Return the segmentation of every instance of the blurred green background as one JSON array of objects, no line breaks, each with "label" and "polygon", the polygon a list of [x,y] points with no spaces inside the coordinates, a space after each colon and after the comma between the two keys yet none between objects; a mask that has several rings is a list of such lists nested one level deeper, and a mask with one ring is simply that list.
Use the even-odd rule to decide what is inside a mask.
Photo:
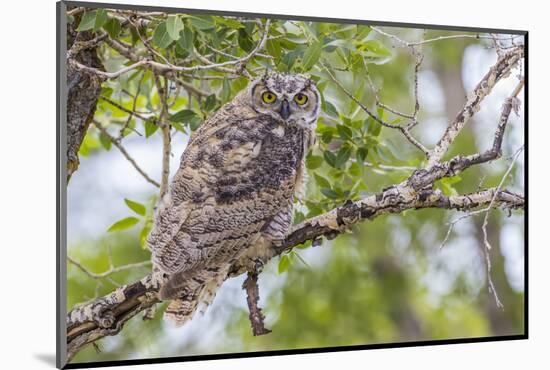
[{"label": "blurred green background", "polygon": [[[261,305],[272,333],[261,337],[252,337],[241,277],[226,281],[211,308],[183,328],[173,328],[162,320],[163,303],[153,320],[131,319],[119,335],[98,341],[99,352],[90,345],[76,356],[73,362],[80,362],[283,349],[289,349],[522,334],[524,330],[524,213],[509,214],[498,210],[492,211],[487,228],[491,245],[492,278],[505,309],[498,308],[487,287],[486,265],[483,252],[482,215],[458,222],[444,247],[440,248],[452,220],[460,216],[458,212],[429,209],[384,216],[359,225],[346,234],[315,248],[308,244],[268,263],[260,278]],[[377,89],[382,102],[408,114],[414,109],[414,58],[410,51],[367,26],[273,20],[266,48],[246,66],[253,76],[267,69],[310,73],[323,93],[323,112],[318,124],[318,142],[308,157],[307,199],[296,208],[296,222],[333,208],[347,199],[357,199],[405,179],[424,157],[397,132],[377,125],[340,91],[323,68],[323,62],[345,87],[376,112],[374,95],[367,77]],[[150,255],[142,243],[150,228],[157,189],[145,181],[103,134],[91,126],[81,149],[81,165],[68,186],[68,255],[95,274],[108,270],[110,257],[115,267],[148,260]],[[141,56],[149,55],[143,40],[175,65],[196,65],[199,54],[217,63],[231,59],[211,49],[240,57],[250,52],[262,36],[265,20],[189,15],[153,15],[145,29],[120,25],[127,12],[99,10],[68,17],[71,25],[81,32],[106,33]],[[428,147],[433,146],[464,102],[465,97],[496,60],[492,39],[456,38],[427,43],[417,50],[425,56],[418,75],[420,123],[412,132]],[[247,85],[245,77],[211,70],[165,78],[170,91],[170,121],[173,125],[172,175],[191,132],[207,117]],[[115,136],[121,134],[121,142],[145,171],[156,179],[160,178],[162,145],[157,127],[115,107],[106,100],[100,100],[94,119]],[[457,177],[440,181],[435,185],[447,194],[458,194],[498,185],[512,155],[524,142],[523,106],[517,116],[512,115],[505,138],[503,160],[470,169]],[[503,101],[515,87],[517,71],[500,83],[453,145],[450,155],[474,153],[489,147]],[[161,107],[151,72],[138,69],[103,84],[102,95],[124,107],[155,117]],[[95,280],[73,263],[68,263],[68,309],[146,275],[150,265],[123,271]],[[471,35],[475,33],[381,27],[385,31],[411,41],[449,35]],[[97,52],[107,71],[114,71],[131,62],[104,42]],[[524,193],[523,154],[504,185],[512,190]],[[177,85],[179,79],[207,93],[198,97]],[[390,122],[400,122],[398,116],[382,109],[377,112]]]}]

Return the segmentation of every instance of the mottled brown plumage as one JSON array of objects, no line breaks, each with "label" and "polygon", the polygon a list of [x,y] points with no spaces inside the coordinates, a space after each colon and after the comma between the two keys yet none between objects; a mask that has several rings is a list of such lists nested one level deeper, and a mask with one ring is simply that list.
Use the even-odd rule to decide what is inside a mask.
[{"label": "mottled brown plumage", "polygon": [[249,86],[202,124],[192,137],[182,156],[180,166],[164,199],[160,202],[153,230],[147,241],[153,253],[154,267],[170,276],[160,292],[161,299],[172,299],[165,313],[166,317],[181,325],[193,315],[199,303],[208,304],[230,271],[241,273],[253,269],[273,255],[269,246],[284,238],[291,225],[294,195],[303,177],[303,161],[308,147],[312,144],[320,103],[320,96],[312,81],[302,75],[272,73],[252,82]]}]

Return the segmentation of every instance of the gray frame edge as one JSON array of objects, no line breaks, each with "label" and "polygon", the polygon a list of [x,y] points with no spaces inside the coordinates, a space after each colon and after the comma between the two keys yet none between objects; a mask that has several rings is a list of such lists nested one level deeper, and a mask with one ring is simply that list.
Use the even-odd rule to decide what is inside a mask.
[{"label": "gray frame edge", "polygon": [[66,262],[67,252],[67,223],[66,206],[67,202],[66,195],[67,168],[66,147],[66,109],[67,99],[66,82],[67,71],[65,62],[67,45],[66,31],[66,16],[67,4],[60,0],[56,4],[56,44],[57,48],[56,59],[56,127],[57,133],[56,152],[56,195],[57,199],[56,222],[57,235],[56,240],[56,278],[57,282],[56,291],[56,368],[62,369],[67,363],[66,321],[67,307],[67,266]]}]

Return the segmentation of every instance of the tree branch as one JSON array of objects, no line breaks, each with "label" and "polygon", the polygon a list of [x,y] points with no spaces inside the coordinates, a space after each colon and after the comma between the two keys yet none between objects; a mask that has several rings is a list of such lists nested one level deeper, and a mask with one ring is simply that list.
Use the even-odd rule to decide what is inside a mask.
[{"label": "tree branch", "polygon": [[[383,126],[393,129],[399,130],[405,136],[408,141],[420,150],[426,155],[428,155],[429,151],[426,147],[415,138],[413,136],[410,131],[410,128],[416,124],[416,121],[412,120],[410,124],[406,125],[393,124],[386,122],[379,117],[375,114],[364,104],[358,99],[348,90],[341,83],[334,75],[326,65],[323,66],[325,70],[333,82],[352,100],[369,116]],[[417,111],[415,108],[414,118],[416,117]],[[420,63],[418,62],[417,66],[416,71]],[[398,114],[402,116],[404,114]]]},{"label": "tree branch", "polygon": [[504,37],[496,38],[491,35],[486,35],[474,34],[476,35],[466,34],[439,36],[434,38],[413,42],[406,41],[402,39],[395,35],[386,32],[377,27],[371,26],[372,30],[395,41],[395,42],[403,47],[409,47],[421,45],[438,41],[453,39],[484,39],[502,41],[512,41],[516,38],[523,37],[523,35],[512,35]]},{"label": "tree branch", "polygon": [[[266,43],[270,22],[268,19],[265,25],[264,32],[260,40],[252,51],[243,57],[219,63],[213,63],[204,57],[198,58],[206,64],[187,67],[174,65],[168,62],[162,63],[147,59],[140,60],[130,65],[113,72],[106,72],[80,63],[73,58],[68,58],[67,63],[74,68],[97,76],[103,80],[114,79],[139,67],[148,67],[157,73],[178,72],[191,72],[209,70],[220,70],[227,66],[238,66],[242,69],[243,66],[259,52],[262,50]],[[107,37],[106,35],[102,40]]]},{"label": "tree branch", "polygon": [[[436,208],[466,211],[485,207],[493,201],[493,206],[511,210],[524,208],[524,197],[506,190],[497,191],[496,187],[469,194],[454,196],[446,196],[437,190],[428,190],[420,192],[411,191],[410,187],[400,185],[386,189],[381,192],[355,202],[348,202],[332,211],[303,222],[295,226],[281,245],[276,248],[276,256],[309,240],[316,240],[323,236],[331,238],[363,220],[371,220],[385,213],[399,213],[409,209]],[[70,359],[87,344],[92,343],[106,336],[118,334],[126,321],[159,302],[157,294],[160,286],[165,280],[166,276],[153,273],[136,282],[122,287],[109,295],[73,309],[67,316],[67,327],[68,355]],[[251,313],[256,318],[259,312]]]},{"label": "tree branch", "polygon": [[247,303],[249,310],[249,317],[252,327],[253,331],[253,335],[256,336],[267,334],[272,331],[266,328],[265,327],[264,320],[265,318],[258,304],[259,299],[258,272],[254,271],[255,272],[249,272],[246,279],[243,284],[243,288],[247,294]]},{"label": "tree branch", "polygon": [[431,167],[439,163],[457,136],[468,121],[480,108],[481,103],[487,95],[489,95],[496,83],[509,75],[511,71],[518,63],[523,58],[524,50],[523,46],[519,46],[511,50],[502,54],[475,88],[468,98],[462,109],[457,115],[455,119],[447,128],[444,134],[429,155],[427,167]]},{"label": "tree branch", "polygon": [[111,142],[122,154],[139,173],[146,181],[157,187],[161,187],[159,183],[151,178],[137,163],[130,155],[122,145],[119,140],[118,140],[108,133],[108,131],[97,121],[93,120],[93,123],[96,128],[111,141]]}]

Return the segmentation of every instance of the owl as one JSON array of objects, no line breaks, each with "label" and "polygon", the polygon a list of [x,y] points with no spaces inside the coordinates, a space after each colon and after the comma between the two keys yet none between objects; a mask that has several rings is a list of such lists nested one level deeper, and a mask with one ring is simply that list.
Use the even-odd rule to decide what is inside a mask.
[{"label": "owl", "polygon": [[159,291],[160,300],[172,300],[165,312],[165,317],[179,326],[191,318],[200,303],[204,309],[213,299],[219,287],[227,277],[255,270],[275,254],[271,247],[284,239],[292,223],[294,197],[304,180],[304,158],[314,141],[316,124],[320,109],[321,97],[313,81],[305,75],[270,72],[253,81],[231,101],[224,105],[201,125],[191,138],[181,158],[180,166],[171,183],[169,190],[159,203],[152,232],[148,238],[154,269],[169,276]]}]

